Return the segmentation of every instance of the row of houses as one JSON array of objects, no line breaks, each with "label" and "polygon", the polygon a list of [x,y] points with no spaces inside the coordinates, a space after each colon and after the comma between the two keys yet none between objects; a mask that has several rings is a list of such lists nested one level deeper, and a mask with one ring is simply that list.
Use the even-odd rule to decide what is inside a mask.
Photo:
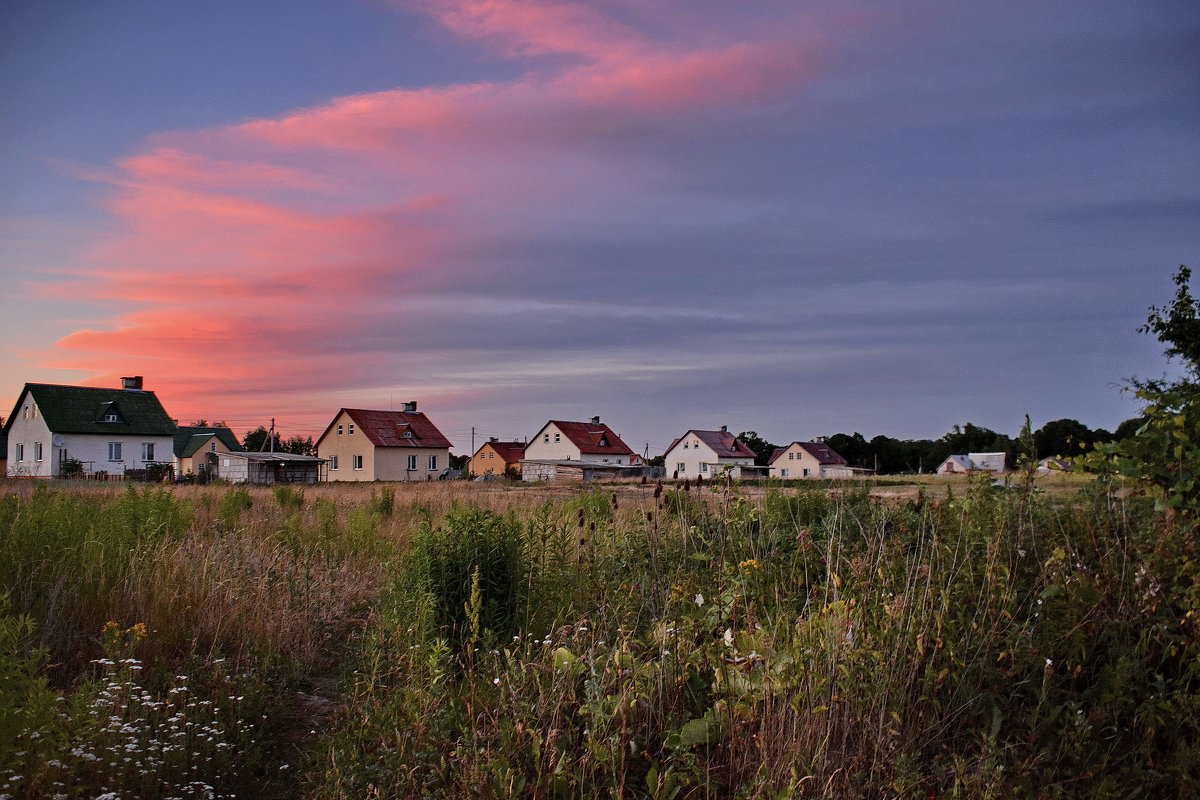
[{"label": "row of houses", "polygon": [[[228,428],[180,426],[170,418],[153,391],[144,390],[142,377],[128,377],[118,389],[27,383],[3,428],[8,475],[29,477],[135,475],[152,478],[165,474],[217,477],[233,482],[274,483],[315,483],[319,481],[428,481],[448,475],[451,443],[413,401],[396,410],[339,409],[316,442],[317,456],[272,452],[247,452]],[[549,420],[527,441],[487,440],[470,457],[469,472],[477,476],[509,474],[527,481],[629,477],[650,473],[647,464],[598,416],[586,421]],[[766,465],[755,465],[755,453],[723,426],[718,430],[691,429],[671,442],[663,457],[665,472],[681,479],[724,477],[848,478],[865,471],[852,466],[822,441],[795,441],[774,451]],[[1003,470],[1003,454],[952,456],[939,471]]]}]

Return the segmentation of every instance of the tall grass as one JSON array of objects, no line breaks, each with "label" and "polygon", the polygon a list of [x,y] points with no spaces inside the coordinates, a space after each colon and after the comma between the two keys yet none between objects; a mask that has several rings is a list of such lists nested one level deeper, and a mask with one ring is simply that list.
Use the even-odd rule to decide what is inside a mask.
[{"label": "tall grass", "polygon": [[191,487],[116,492],[17,486],[0,499],[0,690],[0,733],[0,794],[25,795],[391,797],[775,798],[1184,796],[1200,793],[1200,596],[1194,531],[1099,482],[1045,495],[1031,479],[1008,490],[958,481],[950,494],[873,497],[868,487],[632,485],[591,490],[484,486],[310,487],[301,492]]}]

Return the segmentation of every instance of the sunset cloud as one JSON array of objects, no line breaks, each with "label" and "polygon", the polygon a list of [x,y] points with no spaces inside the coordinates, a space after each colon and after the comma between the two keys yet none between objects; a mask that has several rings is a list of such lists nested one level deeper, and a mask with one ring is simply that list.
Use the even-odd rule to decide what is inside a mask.
[{"label": "sunset cloud", "polygon": [[[367,15],[373,26],[336,39],[313,20],[305,39],[263,54],[254,43],[235,65],[209,52],[173,73],[176,82],[214,76],[207,92],[160,94],[133,107],[167,113],[114,141],[96,159],[63,159],[62,180],[104,212],[78,227],[27,209],[44,230],[71,231],[69,248],[29,242],[25,223],[0,226],[13,251],[6,266],[30,304],[12,303],[9,357],[111,383],[122,374],[142,374],[178,416],[289,416],[289,426],[316,431],[336,406],[434,399],[466,424],[544,415],[628,413],[642,426],[740,424],[711,416],[736,410],[776,436],[818,435],[844,418],[881,419],[880,396],[915,426],[885,433],[935,435],[976,408],[1014,417],[1096,397],[1121,375],[1137,373],[1145,348],[1127,347],[1119,367],[1107,361],[1146,305],[1163,299],[1132,274],[1185,261],[1198,201],[1179,164],[1194,163],[1195,76],[1180,65],[1190,23],[1174,12],[1150,20],[1124,6],[1064,9],[823,2],[684,0],[398,0],[338,10]],[[79,126],[77,101],[58,128]]]},{"label": "sunset cloud", "polygon": [[[514,60],[566,53],[577,60],[553,67],[542,64],[510,80],[351,95],[272,119],[251,120],[222,128],[155,136],[151,148],[119,161],[106,207],[121,220],[123,230],[93,248],[83,287],[92,297],[141,305],[100,326],[63,336],[57,347],[116,365],[142,358],[152,365],[162,392],[172,398],[205,383],[216,393],[224,381],[265,393],[316,391],[334,378],[354,386],[387,385],[413,361],[427,370],[442,357],[426,331],[465,324],[452,307],[430,315],[419,301],[449,290],[495,302],[539,289],[547,264],[529,264],[517,242],[549,225],[561,231],[615,212],[588,198],[639,177],[610,152],[645,124],[689,125],[694,112],[736,111],[799,89],[815,64],[797,42],[732,42],[720,47],[659,46],[649,37],[585,4],[480,1],[422,3],[431,16],[456,34],[494,46]],[[586,328],[628,324],[628,309],[616,308],[584,316]],[[544,370],[531,362],[523,368],[540,381]]]}]

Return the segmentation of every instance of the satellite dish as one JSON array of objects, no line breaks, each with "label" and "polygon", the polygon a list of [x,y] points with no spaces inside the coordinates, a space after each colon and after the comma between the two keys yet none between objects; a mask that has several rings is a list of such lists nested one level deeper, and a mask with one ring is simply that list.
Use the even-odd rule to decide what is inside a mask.
[{"label": "satellite dish", "polygon": [[54,447],[62,447],[65,443],[65,439],[60,435],[54,435],[52,440]]}]

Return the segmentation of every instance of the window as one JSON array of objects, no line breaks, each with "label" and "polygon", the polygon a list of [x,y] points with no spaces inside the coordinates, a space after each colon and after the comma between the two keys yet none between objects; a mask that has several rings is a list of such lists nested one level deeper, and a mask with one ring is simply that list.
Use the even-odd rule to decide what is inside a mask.
[{"label": "window", "polygon": [[700,465],[699,470],[702,474],[708,472],[708,463],[703,461]]},{"label": "window", "polygon": [[217,450],[217,443],[215,440],[210,442],[209,448],[210,452],[216,452]]},{"label": "window", "polygon": [[339,436],[343,435],[343,431],[344,427],[342,424],[338,424],[336,433]]},{"label": "window", "polygon": [[328,460],[330,470],[338,470],[338,457],[335,455],[331,455]]},{"label": "window", "polygon": [[38,408],[36,404],[35,403],[32,407],[32,415],[34,419],[38,418]]},{"label": "window", "polygon": [[794,460],[794,458],[795,454],[789,452],[788,455],[788,460]]},{"label": "window", "polygon": [[560,435],[559,433],[555,433],[554,438],[555,443],[559,443],[560,441]]},{"label": "window", "polygon": [[544,443],[549,443],[550,439],[549,438],[549,434],[545,434],[547,435],[544,435]]},{"label": "window", "polygon": [[352,468],[355,470],[363,470],[363,460],[361,455],[355,454],[357,455],[352,455]]},{"label": "window", "polygon": [[810,473],[810,469],[806,468],[802,470],[802,473],[804,477],[809,477]]},{"label": "window", "polygon": [[783,467],[780,471],[780,476],[784,478],[788,478],[788,469]]},{"label": "window", "polygon": [[34,457],[35,461],[39,462],[43,461],[43,446],[41,442],[34,442]]},{"label": "window", "polygon": [[30,409],[29,405],[25,405],[23,409],[23,418],[28,419],[30,415]]},{"label": "window", "polygon": [[347,435],[353,435],[354,433],[354,427],[355,427],[353,423],[349,423],[347,426]]},{"label": "window", "polygon": [[683,444],[683,449],[689,449],[689,443],[685,441]]},{"label": "window", "polygon": [[122,442],[108,442],[108,461],[122,461]]},{"label": "window", "polygon": [[686,470],[686,463],[682,462],[677,462],[677,471],[680,473],[684,473]]},{"label": "window", "polygon": [[109,412],[104,415],[103,420],[105,422],[120,422],[120,416],[114,412]]},{"label": "window", "polygon": [[494,458],[494,452],[490,451],[487,454],[487,458],[490,459]]},{"label": "window", "polygon": [[154,443],[142,443],[141,448],[141,460],[145,462],[150,462],[154,461]]},{"label": "window", "polygon": [[24,461],[24,443],[16,443],[15,447],[15,451],[16,461],[20,462]]},{"label": "window", "polygon": [[430,455],[428,458],[428,470],[437,470],[437,455]]},{"label": "window", "polygon": [[417,467],[417,455],[407,455],[407,470],[415,470]]}]

